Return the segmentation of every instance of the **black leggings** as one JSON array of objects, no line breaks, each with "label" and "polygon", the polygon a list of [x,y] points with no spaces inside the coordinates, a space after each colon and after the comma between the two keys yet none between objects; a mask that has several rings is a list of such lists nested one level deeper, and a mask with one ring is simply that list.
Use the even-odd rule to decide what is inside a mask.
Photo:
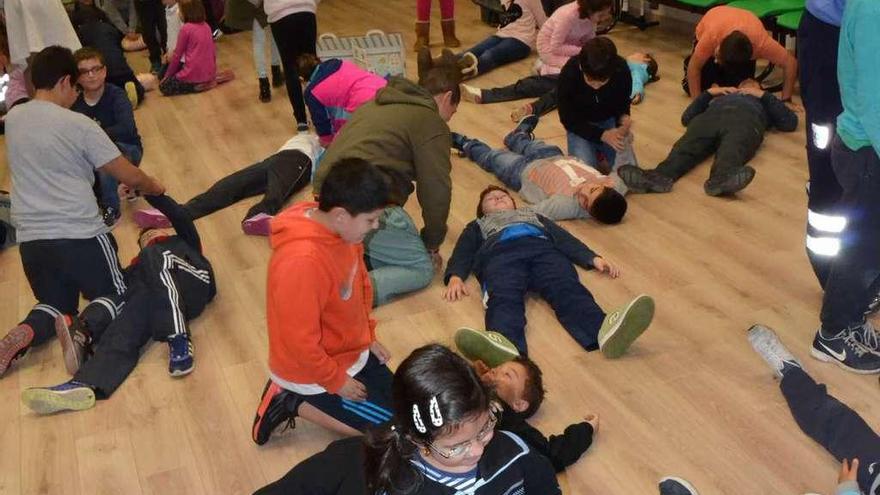
[{"label": "black leggings", "polygon": [[152,65],[160,65],[162,54],[166,52],[167,40],[167,28],[164,8],[160,0],[137,0],[134,2],[142,29],[142,35],[149,52],[149,59]]},{"label": "black leggings", "polygon": [[302,54],[307,53],[316,54],[317,25],[315,13],[305,12],[299,12],[284,17],[270,24],[273,36],[279,51],[286,79],[288,96],[293,109],[294,115],[298,124],[307,124],[307,117],[304,99],[297,68],[297,58]]}]

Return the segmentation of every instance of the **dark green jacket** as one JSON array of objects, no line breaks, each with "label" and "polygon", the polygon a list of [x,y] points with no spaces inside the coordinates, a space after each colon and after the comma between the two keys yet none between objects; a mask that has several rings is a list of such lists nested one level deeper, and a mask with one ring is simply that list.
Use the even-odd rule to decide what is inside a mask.
[{"label": "dark green jacket", "polygon": [[451,197],[450,159],[451,137],[448,125],[441,117],[434,99],[427,90],[404,78],[392,77],[385,88],[378,92],[375,99],[362,105],[337,135],[323,157],[313,182],[315,192],[319,195],[322,182],[334,164],[344,158],[361,158],[378,166],[388,176],[391,186],[392,202],[402,206],[413,191],[417,194],[424,222],[421,236],[428,249],[437,249],[445,238]]},{"label": "dark green jacket", "polygon": [[231,28],[242,30],[252,30],[253,20],[256,18],[262,28],[267,26],[267,17],[262,7],[255,6],[248,0],[226,0],[224,14],[224,23]]}]

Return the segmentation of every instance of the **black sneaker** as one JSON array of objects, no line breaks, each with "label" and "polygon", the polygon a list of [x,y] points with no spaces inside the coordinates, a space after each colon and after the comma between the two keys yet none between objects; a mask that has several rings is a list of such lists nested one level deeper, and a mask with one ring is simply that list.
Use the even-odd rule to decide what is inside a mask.
[{"label": "black sneaker", "polygon": [[698,495],[697,491],[690,483],[683,479],[675,477],[666,477],[659,481],[659,495]]},{"label": "black sneaker", "polygon": [[849,371],[861,374],[867,374],[880,373],[880,355],[876,354],[867,346],[862,343],[864,329],[862,325],[854,328],[844,330],[830,337],[824,335],[822,328],[816,333],[811,350],[811,354],[814,358],[826,362],[832,362]]},{"label": "black sneaker", "polygon": [[720,177],[710,177],[704,184],[704,190],[707,195],[712,196],[731,195],[747,187],[754,178],[756,172],[754,168],[747,165],[733,172]]},{"label": "black sneaker", "polygon": [[257,445],[264,445],[279,425],[286,422],[285,429],[295,428],[295,421],[296,413],[303,400],[299,395],[284,389],[277,385],[270,379],[265,386],[252,427],[252,438]]},{"label": "black sneaker", "polygon": [[276,87],[275,88],[283,86],[287,83],[282,70],[281,66],[277,65],[271,65],[272,87]]},{"label": "black sneaker", "polygon": [[539,122],[539,118],[536,114],[532,114],[524,116],[520,119],[514,132],[522,132],[527,134],[531,137],[534,138],[533,132],[537,126]]},{"label": "black sneaker", "polygon": [[259,100],[264,103],[271,101],[271,90],[269,80],[268,78],[259,78]]},{"label": "black sneaker", "polygon": [[617,174],[626,185],[631,192],[640,193],[667,193],[671,191],[674,182],[672,179],[661,174],[655,170],[644,170],[634,165],[622,165],[617,170]]},{"label": "black sneaker", "polygon": [[92,338],[83,321],[77,316],[59,315],[55,320],[55,327],[56,335],[61,346],[64,361],[67,372],[71,375],[75,375],[79,369],[92,354]]},{"label": "black sneaker", "polygon": [[309,131],[309,127],[308,123],[303,122],[305,123],[298,123],[297,126],[297,132],[300,133],[306,133]]}]

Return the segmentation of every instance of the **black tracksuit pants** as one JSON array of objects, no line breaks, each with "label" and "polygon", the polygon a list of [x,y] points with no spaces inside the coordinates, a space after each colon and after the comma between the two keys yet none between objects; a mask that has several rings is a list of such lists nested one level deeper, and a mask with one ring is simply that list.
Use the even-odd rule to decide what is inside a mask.
[{"label": "black tracksuit pants", "polygon": [[538,75],[525,77],[510,85],[501,87],[484,89],[481,92],[481,103],[493,103],[511,101],[526,98],[539,98],[549,92],[555,92],[557,85],[558,75],[546,76],[542,76]]},{"label": "black tracksuit pants", "polygon": [[859,458],[858,483],[860,488],[866,495],[880,495],[880,438],[857,413],[827,393],[825,385],[817,384],[802,368],[792,368],[787,371],[780,383],[780,387],[794,418],[804,433],[821,445],[839,461],[843,459]]},{"label": "black tracksuit pants", "polygon": [[271,215],[277,214],[292,196],[307,186],[310,182],[312,162],[310,158],[299,150],[284,150],[234,173],[218,181],[206,191],[193,198],[183,206],[194,220],[206,216],[246,198],[263,194],[263,199],[247,211],[245,219],[260,213]]},{"label": "black tracksuit pants", "polygon": [[[838,80],[836,76],[840,27],[824,23],[806,10],[798,30],[798,63],[801,94],[806,116],[806,143],[809,172],[808,209],[813,215],[836,216],[835,208],[843,192],[834,172],[831,161],[831,140],[835,134],[836,118],[842,111]],[[808,248],[807,253],[820,284],[824,289],[832,259],[828,256],[817,253]],[[807,236],[816,238],[829,236],[829,232],[823,230],[821,219],[808,219]]]},{"label": "black tracksuit pants", "polygon": [[81,316],[92,337],[96,353],[83,364],[73,379],[89,385],[95,389],[97,399],[107,399],[122,384],[138,362],[141,348],[150,340],[163,341],[174,335],[188,333],[186,322],[198,316],[212,299],[216,290],[209,263],[191,263],[175,254],[174,250],[164,248],[161,243],[147,248],[141,252],[138,263],[142,264],[130,279],[130,285],[124,296],[115,301],[117,307],[121,306],[121,313],[115,318],[107,305],[97,301],[86,307]]},{"label": "black tracksuit pants", "polygon": [[22,323],[30,325],[35,335],[32,345],[41,345],[55,336],[54,324],[55,318],[61,315],[74,315],[78,309],[80,295],[90,300],[103,296],[119,295],[125,292],[126,285],[118,259],[116,242],[111,233],[87,239],[57,239],[20,242],[19,250],[24,271],[37,302]]},{"label": "black tracksuit pants", "polygon": [[270,24],[271,30],[279,52],[285,75],[288,95],[297,123],[304,124],[308,122],[304,98],[297,68],[297,58],[304,53],[316,54],[317,24],[315,13],[300,12],[288,15]]},{"label": "black tracksuit pants", "polygon": [[691,120],[684,135],[676,142],[667,158],[657,166],[656,171],[674,180],[678,179],[714,153],[715,157],[709,177],[721,177],[743,166],[753,157],[763,140],[766,124],[758,114],[733,106],[713,105],[706,111]]},{"label": "black tracksuit pants", "polygon": [[156,66],[161,64],[161,55],[166,52],[167,42],[167,27],[164,7],[161,0],[135,0],[135,6],[141,26],[143,39],[148,48],[150,64]]}]

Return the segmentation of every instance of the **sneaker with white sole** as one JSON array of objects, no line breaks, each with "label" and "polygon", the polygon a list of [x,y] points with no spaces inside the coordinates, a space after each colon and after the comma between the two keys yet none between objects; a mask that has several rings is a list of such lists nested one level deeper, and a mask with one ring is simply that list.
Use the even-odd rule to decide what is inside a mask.
[{"label": "sneaker with white sole", "polygon": [[242,229],[245,234],[257,236],[269,236],[270,232],[270,222],[275,217],[264,213],[260,213],[246,219],[242,223]]},{"label": "sneaker with white sole", "polygon": [[151,208],[134,211],[133,218],[136,224],[141,228],[167,228],[171,227],[171,224],[167,217],[157,209]]},{"label": "sneaker with white sole", "polygon": [[75,375],[79,369],[90,356],[92,352],[91,344],[92,340],[90,335],[85,326],[79,317],[73,317],[66,315],[61,315],[55,318],[55,327],[56,335],[61,346],[65,365],[67,372],[71,375]]},{"label": "sneaker with white sole", "polygon": [[252,426],[252,439],[258,445],[264,445],[280,425],[285,424],[284,430],[295,428],[295,419],[300,405],[304,401],[301,396],[282,388],[270,379],[264,388]]},{"label": "sneaker with white sole", "polygon": [[520,355],[515,345],[500,333],[463,327],[456,331],[454,338],[456,346],[461,354],[471,361],[479,360],[485,363],[490,369],[512,360]]},{"label": "sneaker with white sole", "polygon": [[88,385],[72,380],[52,387],[39,387],[29,388],[23,391],[21,397],[22,402],[33,411],[42,415],[65,411],[75,411],[89,409],[95,405],[95,394],[93,389]]},{"label": "sneaker with white sole", "polygon": [[638,296],[622,307],[606,315],[598,335],[598,342],[602,354],[608,358],[617,358],[623,355],[631,345],[648,327],[652,321],[655,308],[654,300],[650,296],[643,294]]},{"label": "sneaker with white sole", "polygon": [[675,477],[666,477],[661,479],[658,486],[659,490],[659,495],[699,495],[696,489],[687,481],[681,478]]},{"label": "sneaker with white sole", "polygon": [[774,330],[759,324],[751,326],[748,332],[748,340],[753,349],[763,358],[775,373],[778,378],[782,378],[786,370],[789,369],[786,365],[802,368],[802,366],[786,347],[782,343]]},{"label": "sneaker with white sole", "polygon": [[192,372],[194,368],[194,361],[193,344],[187,334],[176,334],[168,339],[169,353],[169,374],[174,377],[184,376]]},{"label": "sneaker with white sole", "polygon": [[866,320],[866,322],[862,325],[860,329],[856,329],[853,336],[856,340],[871,351],[872,353],[880,355],[880,332],[871,322]]},{"label": "sneaker with white sole", "polygon": [[473,86],[466,84],[461,84],[461,94],[463,99],[468,102],[478,104],[482,103],[482,90]]},{"label": "sneaker with white sole", "polygon": [[825,362],[832,362],[849,371],[860,374],[869,374],[880,373],[880,356],[861,343],[859,334],[864,331],[861,326],[843,330],[832,336],[827,336],[821,328],[816,333],[811,350],[811,355],[818,360]]}]

